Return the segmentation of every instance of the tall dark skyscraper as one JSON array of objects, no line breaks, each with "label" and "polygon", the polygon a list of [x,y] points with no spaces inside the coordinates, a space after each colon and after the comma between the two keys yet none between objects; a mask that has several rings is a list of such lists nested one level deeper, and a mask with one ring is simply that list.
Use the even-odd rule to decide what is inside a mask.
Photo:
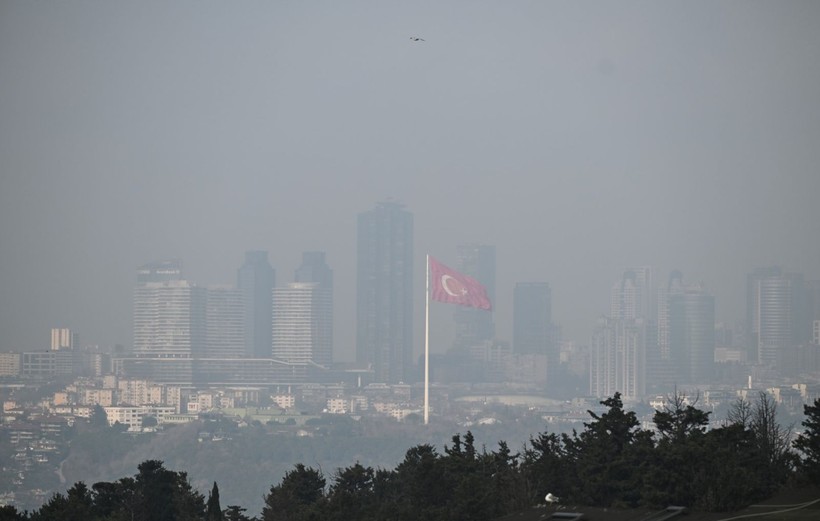
[{"label": "tall dark skyscraper", "polygon": [[694,285],[682,288],[669,296],[669,348],[675,371],[676,383],[707,383],[712,381],[714,376],[715,336],[715,298],[706,292],[702,287]]},{"label": "tall dark skyscraper", "polygon": [[513,317],[513,351],[518,354],[540,354],[549,356],[552,350],[551,303],[551,288],[547,282],[518,282],[514,288]]},{"label": "tall dark skyscraper", "polygon": [[357,362],[369,364],[373,369],[375,381],[387,383],[406,381],[410,379],[413,351],[413,215],[400,204],[392,202],[380,202],[375,209],[358,214],[357,255]]},{"label": "tall dark skyscraper", "polygon": [[779,267],[756,268],[747,278],[747,323],[750,333],[749,359],[764,365],[772,366],[783,372],[793,372],[797,370],[797,346],[802,343],[807,343],[809,330],[806,298],[803,278],[801,274],[786,273]]},{"label": "tall dark skyscraper", "polygon": [[[461,306],[457,306],[454,311],[454,319],[456,326],[456,335],[453,347],[457,349],[465,349],[483,344],[493,339],[495,335],[495,328],[492,312],[484,310]],[[494,246],[475,244],[458,245],[459,271],[475,279],[485,287],[491,303],[495,304],[496,251]]]},{"label": "tall dark skyscraper", "polygon": [[670,347],[670,326],[669,305],[670,297],[683,291],[683,274],[678,270],[673,270],[669,275],[666,284],[659,284],[656,294],[656,304],[654,312],[650,316],[650,323],[654,325],[654,332],[650,329],[648,333],[646,355],[646,372],[647,384],[657,392],[674,392],[675,384],[678,378],[675,363],[672,359]]},{"label": "tall dark skyscraper", "polygon": [[275,283],[275,273],[268,260],[268,255],[266,251],[248,251],[245,256],[245,263],[238,269],[237,286],[242,292],[245,317],[244,321],[245,335],[245,356],[255,358],[271,358],[272,348],[272,294]]},{"label": "tall dark skyscraper", "polygon": [[559,376],[560,358],[559,341],[557,337],[557,330],[552,322],[552,309],[551,288],[547,282],[518,282],[514,288],[513,301],[513,352],[518,355],[535,355],[546,357],[546,370],[545,377],[550,390],[555,391]]},{"label": "tall dark skyscraper", "polygon": [[311,251],[307,252],[303,252],[301,265],[295,272],[294,282],[305,283],[317,283],[323,288],[331,291],[332,296],[333,282],[333,272],[326,263],[325,256],[325,252],[317,251]]},{"label": "tall dark skyscraper", "polygon": [[817,345],[820,344],[820,280],[806,281],[807,319],[807,323],[809,343]]}]

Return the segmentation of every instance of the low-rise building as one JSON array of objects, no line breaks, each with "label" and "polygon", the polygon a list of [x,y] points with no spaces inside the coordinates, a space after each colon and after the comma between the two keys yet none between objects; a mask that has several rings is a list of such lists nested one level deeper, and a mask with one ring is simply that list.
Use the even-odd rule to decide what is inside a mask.
[{"label": "low-rise building", "polygon": [[0,354],[0,377],[5,376],[18,376],[21,371],[22,355],[19,353],[12,353],[4,352]]},{"label": "low-rise building", "polygon": [[113,425],[117,423],[128,426],[129,430],[137,430],[142,428],[143,419],[148,416],[156,418],[158,426],[164,424],[168,417],[177,414],[174,407],[164,406],[114,406],[112,407],[104,407],[108,420],[109,425]]},{"label": "low-rise building", "polygon": [[286,409],[291,409],[295,407],[296,400],[295,395],[291,394],[279,394],[271,396],[273,403],[274,403],[281,408]]}]

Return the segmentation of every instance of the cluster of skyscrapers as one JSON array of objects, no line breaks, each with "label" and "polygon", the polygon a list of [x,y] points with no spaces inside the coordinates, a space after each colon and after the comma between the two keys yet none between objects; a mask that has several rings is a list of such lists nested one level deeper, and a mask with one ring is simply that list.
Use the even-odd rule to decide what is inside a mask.
[{"label": "cluster of skyscrapers", "polygon": [[[329,370],[333,362],[333,275],[322,252],[306,252],[292,282],[279,287],[265,251],[250,251],[238,271],[236,286],[200,286],[184,278],[180,261],[159,261],[139,267],[134,295],[134,333],[133,356],[120,362],[127,374],[167,378],[179,383],[217,378],[222,383],[237,382],[244,377],[259,384],[266,379],[285,381],[315,377],[316,370]],[[356,363],[371,381],[387,383],[413,382],[418,379],[418,368],[414,357],[414,295],[418,293],[414,283],[413,215],[397,202],[380,202],[371,210],[359,214],[357,234],[357,284]],[[552,355],[557,366],[556,344],[552,335],[550,287],[545,283],[522,283],[516,289],[516,320],[513,350],[523,355]],[[486,351],[510,352],[509,346],[496,340],[493,313],[482,310],[457,307],[454,312],[456,338],[448,352],[455,358],[487,359]],[[491,300],[495,297],[495,247],[469,243],[458,247],[458,269],[483,283]]]},{"label": "cluster of skyscrapers", "polygon": [[754,373],[757,377],[789,379],[820,370],[820,282],[803,280],[802,275],[784,272],[780,267],[759,268],[747,276],[747,316],[745,322],[734,330],[716,326],[715,299],[702,284],[686,284],[680,271],[672,271],[665,284],[656,285],[652,267],[637,267],[625,271],[621,280],[612,287],[610,314],[600,319],[590,344],[590,394],[607,397],[617,390],[630,397],[641,397],[650,389],[667,392],[675,386],[698,386],[714,382],[722,371],[740,368],[750,377]]},{"label": "cluster of skyscrapers", "polygon": [[[552,293],[547,281],[516,282],[513,294],[513,343],[497,340],[493,312],[466,307],[453,307],[455,338],[444,354],[438,345],[432,367],[433,381],[527,381],[553,389],[566,375],[572,357],[583,356],[589,394],[604,397],[620,391],[626,397],[641,397],[649,391],[667,392],[675,386],[709,384],[727,367],[743,366],[743,371],[787,377],[820,365],[820,282],[808,282],[779,268],[761,268],[748,275],[748,309],[744,327],[716,329],[715,299],[702,284],[688,284],[677,270],[659,283],[651,266],[628,268],[610,290],[610,314],[599,319],[588,346],[566,346],[552,320]],[[306,252],[291,282],[279,286],[265,251],[250,251],[238,271],[236,286],[199,286],[184,279],[179,261],[154,262],[138,268],[134,305],[134,356],[119,363],[133,375],[196,383],[296,383],[333,376],[333,274],[322,252]],[[413,216],[401,203],[380,201],[373,209],[359,214],[357,226],[356,371],[372,382],[411,383],[420,380],[419,362],[414,359],[414,298],[421,293],[414,278]],[[483,284],[492,302],[496,293],[496,247],[483,244],[458,244],[456,269]]]},{"label": "cluster of skyscrapers", "polygon": [[133,358],[122,360],[125,372],[156,379],[158,375],[177,383],[210,382],[215,378],[222,383],[239,383],[245,378],[256,383],[266,383],[280,374],[306,376],[309,366],[329,368],[332,361],[333,333],[332,272],[326,263],[324,252],[305,252],[301,266],[296,270],[293,282],[281,287],[275,285],[275,273],[264,251],[246,252],[245,263],[238,269],[236,286],[200,286],[184,279],[180,261],[164,261],[147,264],[138,268],[134,299],[134,335]]}]

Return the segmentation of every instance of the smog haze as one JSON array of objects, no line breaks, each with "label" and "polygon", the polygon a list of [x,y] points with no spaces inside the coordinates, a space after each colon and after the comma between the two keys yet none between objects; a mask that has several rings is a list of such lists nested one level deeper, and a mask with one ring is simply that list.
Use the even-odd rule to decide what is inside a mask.
[{"label": "smog haze", "polygon": [[[415,219],[416,353],[420,353],[425,252],[454,264],[457,244],[476,242],[497,248],[497,336],[511,337],[512,289],[518,281],[548,281],[552,287],[553,315],[567,339],[587,343],[594,320],[608,309],[609,289],[627,266],[653,265],[662,280],[672,268],[706,285],[717,300],[717,320],[731,322],[744,317],[745,277],[754,267],[778,264],[812,279],[820,278],[820,204],[820,70],[818,66],[820,2],[239,2],[6,2],[0,11],[0,351],[46,348],[50,327],[70,327],[82,333],[83,344],[130,345],[135,267],[156,259],[182,259],[185,277],[200,284],[234,284],[246,250],[267,250],[279,284],[291,281],[303,251],[322,250],[335,274],[335,360],[352,360],[355,346],[356,216],[384,199],[402,201]],[[434,337],[447,347],[452,309],[433,307]]]}]

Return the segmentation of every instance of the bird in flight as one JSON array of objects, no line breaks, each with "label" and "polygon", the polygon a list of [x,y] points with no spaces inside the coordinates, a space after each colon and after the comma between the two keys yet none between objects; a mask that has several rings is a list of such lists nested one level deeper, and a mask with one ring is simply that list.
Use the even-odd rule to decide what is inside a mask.
[{"label": "bird in flight", "polygon": [[427,41],[422,38],[416,36],[412,36],[411,38],[410,36],[410,40],[416,42],[423,41]]}]

